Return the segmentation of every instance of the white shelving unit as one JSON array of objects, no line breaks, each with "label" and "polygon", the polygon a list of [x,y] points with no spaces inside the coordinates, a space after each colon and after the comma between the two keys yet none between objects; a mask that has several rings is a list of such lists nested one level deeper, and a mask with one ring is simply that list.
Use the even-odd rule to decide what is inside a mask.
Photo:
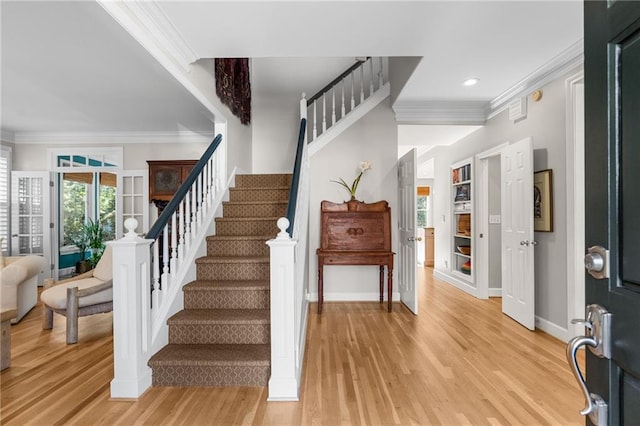
[{"label": "white shelving unit", "polygon": [[473,283],[474,279],[473,268],[474,247],[473,228],[473,198],[474,194],[473,181],[473,158],[468,159],[451,165],[452,209],[452,248],[451,270],[456,276],[468,282]]}]

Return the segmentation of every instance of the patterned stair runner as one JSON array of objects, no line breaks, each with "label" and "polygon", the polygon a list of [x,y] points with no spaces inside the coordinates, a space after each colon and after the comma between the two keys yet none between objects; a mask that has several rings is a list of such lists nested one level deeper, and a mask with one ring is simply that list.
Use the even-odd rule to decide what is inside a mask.
[{"label": "patterned stair runner", "polygon": [[277,234],[276,220],[280,217],[285,216],[291,175],[276,174],[272,175],[236,175],[236,186],[230,189],[230,201],[223,203],[223,217],[216,219],[216,235],[207,237],[207,256],[196,260],[196,280],[183,287],[184,309],[168,319],[169,343],[149,360],[154,386],[266,386],[270,375],[269,249],[265,242]]}]

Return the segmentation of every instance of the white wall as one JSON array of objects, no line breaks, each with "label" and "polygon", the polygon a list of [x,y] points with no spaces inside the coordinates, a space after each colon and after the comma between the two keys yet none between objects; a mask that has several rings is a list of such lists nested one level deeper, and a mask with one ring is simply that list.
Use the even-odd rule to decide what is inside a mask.
[{"label": "white wall", "polygon": [[[341,135],[311,158],[311,187],[309,229],[309,290],[312,300],[317,300],[317,258],[315,253],[320,244],[320,204],[322,200],[337,202],[348,200],[350,196],[344,188],[330,181],[342,178],[350,184],[357,175],[359,162],[366,159],[372,162],[373,168],[364,175],[358,188],[357,197],[360,201],[369,202],[384,200],[389,202],[392,214],[391,223],[393,250],[397,252],[396,238],[398,234],[397,221],[397,130],[394,114],[387,99]],[[378,300],[379,292],[379,271],[377,267],[369,266],[324,266],[324,296],[326,301],[335,300]],[[394,269],[394,294],[397,294],[397,273]]]},{"label": "white wall", "polygon": [[567,328],[567,296],[566,279],[567,275],[566,254],[567,238],[566,215],[566,140],[565,79],[577,71],[573,71],[544,87],[544,96],[540,102],[528,101],[528,114],[526,119],[515,123],[508,120],[508,112],[505,111],[488,121],[485,126],[450,147],[439,147],[429,151],[435,160],[434,216],[436,253],[435,268],[445,270],[444,261],[450,261],[451,246],[450,235],[450,213],[449,168],[450,164],[488,149],[506,141],[514,142],[529,136],[533,136],[534,158],[534,170],[553,169],[553,179],[554,233],[535,232],[535,238],[538,242],[535,250],[536,315],[562,328]]}]

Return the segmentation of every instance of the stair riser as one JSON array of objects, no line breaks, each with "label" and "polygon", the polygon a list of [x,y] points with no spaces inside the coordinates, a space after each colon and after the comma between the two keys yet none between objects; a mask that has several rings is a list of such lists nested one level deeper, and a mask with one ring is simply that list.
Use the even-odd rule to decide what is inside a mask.
[{"label": "stair riser", "polygon": [[291,185],[292,176],[287,174],[268,174],[266,175],[236,175],[234,186],[237,188],[258,188],[288,186]]},{"label": "stair riser", "polygon": [[209,239],[207,242],[207,254],[210,256],[241,256],[256,257],[269,256],[269,247],[266,243],[266,240],[225,240]]},{"label": "stair riser", "polygon": [[180,365],[178,366],[157,366],[153,368],[152,381],[153,386],[239,386],[258,386],[262,387],[267,386],[270,375],[270,366],[188,366]]},{"label": "stair riser", "polygon": [[222,221],[216,220],[216,231],[217,235],[226,236],[247,236],[264,235],[275,236],[278,231],[276,220],[241,221]]},{"label": "stair riser", "polygon": [[213,263],[199,263],[197,266],[197,278],[201,280],[270,280],[269,263],[244,263],[240,264],[232,263],[225,263],[221,264]]},{"label": "stair riser", "polygon": [[244,289],[240,290],[234,290],[184,291],[184,305],[185,309],[269,309],[270,303],[270,294],[269,290],[249,290]]},{"label": "stair riser", "polygon": [[231,188],[229,191],[229,201],[233,202],[236,201],[279,201],[286,202],[289,195],[289,189],[268,189],[264,188],[258,189],[252,189],[240,190]]},{"label": "stair riser", "polygon": [[223,215],[225,218],[240,217],[281,217],[286,215],[286,203],[272,203],[268,204],[223,204]]},{"label": "stair riser", "polygon": [[169,321],[169,344],[264,344],[269,343],[270,328],[269,324],[172,324]]}]

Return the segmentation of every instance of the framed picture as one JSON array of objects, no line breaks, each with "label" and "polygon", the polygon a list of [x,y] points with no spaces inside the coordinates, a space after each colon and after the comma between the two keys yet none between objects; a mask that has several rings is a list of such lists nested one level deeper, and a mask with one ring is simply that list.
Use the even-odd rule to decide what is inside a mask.
[{"label": "framed picture", "polygon": [[553,232],[553,206],[552,183],[552,170],[550,169],[534,172],[534,186],[533,190],[534,202],[534,231],[547,232]]}]

